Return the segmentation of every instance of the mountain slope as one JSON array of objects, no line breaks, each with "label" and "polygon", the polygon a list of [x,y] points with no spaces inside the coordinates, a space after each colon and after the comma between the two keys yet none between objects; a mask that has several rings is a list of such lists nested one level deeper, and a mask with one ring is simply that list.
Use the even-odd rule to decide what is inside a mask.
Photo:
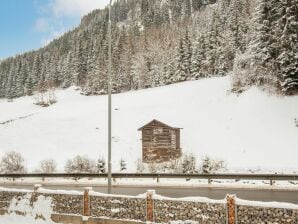
[{"label": "mountain slope", "polygon": [[[298,171],[298,143],[297,139],[298,131],[293,119],[298,118],[298,97],[283,97],[269,96],[255,87],[240,95],[230,94],[230,76],[222,78],[213,78],[161,87],[113,95],[113,165],[116,172],[118,170],[120,158],[124,158],[127,162],[129,170],[134,171],[136,159],[141,158],[141,136],[137,129],[152,119],[158,119],[171,125],[183,128],[181,137],[183,152],[191,152],[198,156],[208,155],[226,160],[229,168],[238,170],[252,168],[272,169],[278,171],[288,169],[294,171]],[[8,150],[15,150],[22,153],[25,157],[28,165],[32,170],[42,158],[54,158],[59,164],[59,169],[63,168],[65,160],[78,154],[87,155],[92,158],[96,158],[100,155],[107,158],[107,96],[83,96],[73,88],[57,91],[58,103],[46,108],[35,106],[33,97],[26,97],[20,98],[10,103],[0,99],[0,154]]]},{"label": "mountain slope", "polygon": [[[223,76],[233,72],[233,89],[238,92],[251,86],[267,85],[284,94],[298,94],[298,0],[195,0],[116,0],[111,10],[112,24],[112,60],[113,92],[123,92],[131,90],[153,87],[212,76]],[[55,40],[45,47],[37,51],[30,52],[0,61],[0,97],[12,99],[54,87],[66,88],[73,85],[80,86],[86,94],[105,94],[107,90],[107,64],[108,40],[107,29],[108,9],[94,11],[84,17],[78,27]]]}]

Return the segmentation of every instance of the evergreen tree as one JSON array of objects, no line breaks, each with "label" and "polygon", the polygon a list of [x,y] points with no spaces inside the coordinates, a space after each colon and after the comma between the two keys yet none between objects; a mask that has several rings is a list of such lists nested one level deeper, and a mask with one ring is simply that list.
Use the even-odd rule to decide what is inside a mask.
[{"label": "evergreen tree", "polygon": [[281,51],[277,61],[279,62],[280,69],[281,73],[281,82],[282,90],[287,93],[288,92],[297,92],[298,88],[298,0],[287,0],[282,2],[282,17],[280,20],[280,24],[283,30],[281,38]]},{"label": "evergreen tree", "polygon": [[[216,0],[145,0],[137,1],[117,0],[112,7],[112,15],[113,91],[117,93],[134,89],[159,86],[206,76],[225,75],[232,71],[233,86],[244,87],[254,85],[270,85],[287,94],[297,93],[297,0],[234,0],[218,1],[217,7],[208,7],[207,4],[213,4]],[[94,11],[83,17],[80,26],[53,41],[44,48],[6,59],[0,61],[0,97],[7,97],[11,99],[25,95],[30,95],[41,88],[42,83],[46,84],[45,89],[52,87],[59,87],[66,88],[72,85],[78,85],[85,94],[105,94],[107,90],[108,42],[107,29],[108,9]],[[180,30],[186,30],[181,35]]]},{"label": "evergreen tree", "polygon": [[183,157],[182,168],[182,173],[187,173],[192,174],[197,172],[196,165],[196,160],[195,156],[191,154],[189,156],[188,154]]},{"label": "evergreen tree", "polygon": [[32,85],[36,87],[37,84],[40,76],[41,74],[41,59],[39,54],[36,54],[34,57],[33,66],[31,71],[30,74],[32,82]]},{"label": "evergreen tree", "polygon": [[205,76],[204,67],[204,62],[206,59],[205,55],[206,53],[205,38],[202,34],[198,39],[198,40],[194,46],[192,55],[191,66],[191,73],[193,78],[194,76],[197,80],[199,77],[203,77]]},{"label": "evergreen tree", "polygon": [[192,53],[192,46],[188,30],[187,30],[184,35],[183,39],[180,39],[178,48],[177,61],[176,80],[179,81],[185,81],[189,79],[190,79],[191,75]]},{"label": "evergreen tree", "polygon": [[106,163],[104,159],[103,158],[99,158],[101,159],[98,159],[96,166],[98,173],[106,173]]},{"label": "evergreen tree", "polygon": [[212,170],[212,160],[209,158],[211,157],[205,156],[203,160],[202,167],[202,173],[205,174],[210,174]]},{"label": "evergreen tree", "polygon": [[123,159],[121,159],[120,162],[120,171],[123,171],[127,169],[125,160]]}]

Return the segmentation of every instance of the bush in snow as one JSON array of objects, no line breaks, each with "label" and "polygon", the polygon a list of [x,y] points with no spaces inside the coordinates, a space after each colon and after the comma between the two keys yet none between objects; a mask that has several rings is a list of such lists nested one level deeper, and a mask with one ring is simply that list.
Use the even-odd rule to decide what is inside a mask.
[{"label": "bush in snow", "polygon": [[126,163],[124,159],[121,159],[120,162],[120,171],[123,171],[127,169],[126,167]]},{"label": "bush in snow", "polygon": [[72,159],[69,159],[66,163],[65,168],[65,172],[70,173],[91,173],[96,172],[96,168],[95,161],[88,158],[89,157],[83,156],[78,155]]},{"label": "bush in snow", "polygon": [[158,168],[159,164],[154,163],[150,163],[149,165],[148,163],[148,172],[151,173],[155,173],[160,172],[159,167]]},{"label": "bush in snow", "polygon": [[57,169],[57,163],[52,159],[45,159],[47,160],[42,160],[39,165],[38,170],[37,168],[36,172],[43,173],[55,173]]},{"label": "bush in snow", "polygon": [[99,158],[96,165],[96,169],[98,173],[106,173],[106,163],[104,158]]},{"label": "bush in snow", "polygon": [[245,53],[239,52],[235,55],[232,76],[231,74],[232,82],[232,92],[241,92],[246,89],[250,86],[254,85],[261,86],[267,86],[267,88],[271,88],[275,91],[277,91],[276,87],[278,86],[278,76],[276,73],[276,69],[273,61],[269,60],[264,64],[262,65],[256,62],[256,56],[252,49],[248,49]]},{"label": "bush in snow", "polygon": [[146,164],[143,163],[141,159],[138,159],[136,163],[136,167],[137,173],[142,173],[146,171]]},{"label": "bush in snow", "polygon": [[202,161],[202,162],[200,170],[203,174],[207,174],[214,173],[218,171],[223,170],[226,168],[226,165],[224,161],[222,160],[216,160],[212,159],[208,156],[205,156]]},{"label": "bush in snow", "polygon": [[2,158],[0,164],[0,169],[1,173],[25,173],[26,171],[26,169],[24,163],[24,159],[21,154],[14,151],[13,151],[6,153]]},{"label": "bush in snow", "polygon": [[185,154],[182,158],[182,173],[189,174],[193,174],[198,172],[196,166],[196,159],[194,155],[192,154]]},{"label": "bush in snow", "polygon": [[43,107],[47,107],[57,102],[56,94],[55,93],[55,85],[53,81],[41,81],[38,85],[38,91],[36,95],[35,96],[35,100],[36,100],[35,104]]},{"label": "bush in snow", "polygon": [[159,163],[154,163],[146,164],[148,163],[143,163],[141,159],[138,159],[136,163],[136,168],[138,173],[146,172],[153,173],[193,173],[197,172],[196,167],[196,158],[192,155],[185,155],[179,159],[173,160],[167,162]]}]

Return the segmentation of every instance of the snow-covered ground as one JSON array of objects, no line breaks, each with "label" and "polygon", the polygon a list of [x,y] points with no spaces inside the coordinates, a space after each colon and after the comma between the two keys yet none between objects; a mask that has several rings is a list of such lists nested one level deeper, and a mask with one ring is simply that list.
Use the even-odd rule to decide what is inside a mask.
[{"label": "snow-covered ground", "polygon": [[[37,201],[33,203],[32,207],[30,204],[30,198],[31,196],[29,194],[20,200],[14,198],[11,202],[10,206],[8,210],[8,214],[1,216],[0,217],[0,223],[3,224],[55,224],[51,219],[51,215],[53,211],[52,200],[51,198],[46,198],[43,196],[39,196]],[[36,219],[36,217],[41,217],[43,218]]]},{"label": "snow-covered ground", "polygon": [[[256,88],[252,88],[240,95],[230,93],[230,77],[222,77],[186,82],[162,87],[118,94],[113,96],[113,171],[119,171],[119,162],[121,158],[126,160],[129,171],[135,171],[135,161],[141,157],[141,136],[137,129],[153,119],[157,119],[172,126],[183,128],[181,138],[183,152],[190,152],[200,157],[208,155],[214,158],[224,159],[228,164],[228,169],[240,171],[250,169],[260,169],[264,171],[293,172],[298,171],[298,127],[296,127],[294,119],[298,117],[298,96],[290,97],[271,96]],[[24,97],[11,102],[0,100],[0,157],[7,151],[16,150],[24,156],[29,169],[34,169],[42,159],[53,158],[58,162],[60,171],[62,170],[66,160],[78,154],[85,155],[95,159],[101,156],[107,157],[107,96],[83,96],[73,88],[56,91],[58,103],[46,108],[34,105],[34,97]]]},{"label": "snow-covered ground", "polygon": [[[280,181],[274,182],[274,184],[270,186],[270,181],[252,180],[241,180],[237,181],[233,180],[214,180],[209,183],[208,184],[208,180],[201,180],[193,179],[189,180],[181,179],[160,179],[157,183],[157,179],[147,179],[137,178],[127,179],[124,178],[120,179],[113,179],[112,186],[121,187],[140,187],[153,188],[158,187],[181,188],[222,188],[235,189],[239,188],[244,189],[258,189],[283,190],[298,191],[298,181]],[[13,180],[8,178],[0,178],[0,185],[4,187],[5,186],[24,186],[28,189],[32,189],[34,185],[41,185],[47,187],[54,187],[60,189],[71,186],[80,189],[91,186],[96,187],[107,187],[107,178],[82,178],[78,180],[69,179],[47,178],[43,180],[38,178],[21,178]]]}]

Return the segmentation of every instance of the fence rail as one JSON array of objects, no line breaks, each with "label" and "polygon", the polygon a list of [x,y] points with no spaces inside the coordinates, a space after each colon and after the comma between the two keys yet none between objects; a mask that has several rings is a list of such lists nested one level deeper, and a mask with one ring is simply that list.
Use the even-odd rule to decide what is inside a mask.
[{"label": "fence rail", "polygon": [[[147,179],[151,178],[158,179],[166,179],[164,178],[173,179],[197,179],[218,180],[224,180],[228,179],[237,180],[258,180],[281,181],[298,181],[298,175],[294,174],[179,174],[157,173],[113,173],[111,177],[115,179],[120,178],[138,178],[142,179],[143,178]],[[25,173],[23,174],[18,173],[14,174],[0,174],[0,178],[107,178],[108,175],[105,173],[97,174],[99,173]]]}]

